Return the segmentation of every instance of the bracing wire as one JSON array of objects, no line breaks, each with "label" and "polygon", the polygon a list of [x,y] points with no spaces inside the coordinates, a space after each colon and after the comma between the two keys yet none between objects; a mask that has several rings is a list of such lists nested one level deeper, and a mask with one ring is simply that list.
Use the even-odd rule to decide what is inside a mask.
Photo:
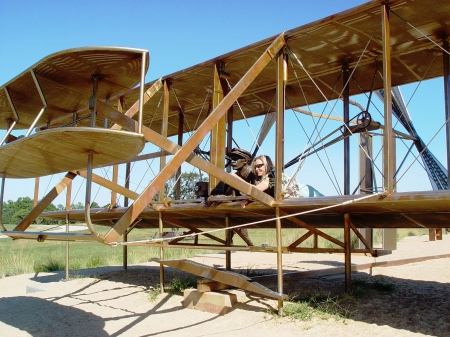
[{"label": "bracing wire", "polygon": [[[239,108],[240,111],[251,133],[255,143],[257,143],[257,139],[248,121],[247,117],[246,117],[244,112],[238,100],[236,100],[236,103]],[[230,90],[231,89],[233,88],[227,78],[226,81]],[[259,146],[260,146],[260,144],[256,144]],[[270,110],[270,107],[269,108]]]},{"label": "bracing wire", "polygon": [[[361,53],[349,77],[343,87],[341,92],[340,92],[338,97],[341,97],[344,90],[349,84],[349,82],[358,66],[369,45],[379,25],[379,23],[373,31],[371,36],[368,41],[364,49]],[[302,63],[292,49],[288,46],[289,51],[300,66],[304,71],[310,80],[315,86],[325,100],[326,100],[327,104],[331,104],[327,98],[322,91],[318,86],[312,77],[305,68]],[[337,112],[335,108],[337,101],[331,106],[331,111],[335,111],[335,112],[341,120],[342,118]],[[354,135],[352,131],[348,125],[344,123],[345,127],[352,137]],[[365,155],[369,157],[367,152],[358,141],[358,145],[365,154]],[[319,131],[317,137],[320,137],[320,133]],[[325,120],[322,130],[325,125],[326,121]],[[331,165],[330,163],[330,167],[332,167]]]},{"label": "bracing wire", "polygon": [[441,126],[435,134],[425,146],[423,150],[416,156],[413,157],[415,157],[411,164],[409,165],[405,171],[398,179],[394,184],[394,187],[400,181],[411,167],[418,159],[422,154],[423,152],[427,150],[429,145],[435,138],[438,134],[446,125],[450,120],[450,116]]},{"label": "bracing wire", "polygon": [[[336,186],[335,183],[329,173],[327,169],[325,169],[325,172],[333,185],[333,186],[338,193],[342,194],[340,190],[339,191],[339,186]],[[298,118],[297,114],[294,113],[294,115],[303,131],[308,139],[308,144],[311,144],[310,139],[307,133],[302,124]],[[325,164],[323,162],[321,157],[317,154],[317,157],[323,167],[325,168]]]},{"label": "bracing wire", "polygon": [[[326,124],[326,120],[320,129],[318,128],[319,124],[319,121],[316,121],[312,116],[311,119],[314,125],[314,129],[310,137],[306,131],[302,125],[302,129],[308,139],[308,141],[311,145],[317,142],[318,138],[323,146],[323,140],[322,142],[323,137],[321,137],[321,133],[324,128]],[[331,162],[326,149],[324,149],[325,155],[328,161],[329,167],[331,167],[333,179],[326,168],[324,163],[318,154],[316,154],[321,164],[329,178],[335,189],[340,195],[342,192],[340,189],[337,178],[332,167]],[[297,82],[301,88],[303,94],[304,92],[294,66],[290,60],[291,65],[294,70],[294,74],[296,78]],[[332,91],[334,91],[341,75],[339,74],[338,78],[336,81]],[[313,132],[317,133],[313,142],[311,141]],[[328,101],[322,111],[321,116],[322,116],[328,104]],[[294,114],[296,118],[300,125],[301,124],[296,114]],[[305,94],[304,96],[305,101],[307,101]],[[291,58],[288,59],[291,60]],[[308,107],[309,109],[309,104]]]}]

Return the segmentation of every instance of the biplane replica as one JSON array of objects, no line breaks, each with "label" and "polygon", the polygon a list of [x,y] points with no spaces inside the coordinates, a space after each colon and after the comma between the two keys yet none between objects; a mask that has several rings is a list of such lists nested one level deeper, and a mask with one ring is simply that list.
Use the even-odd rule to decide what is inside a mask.
[{"label": "biplane replica", "polygon": [[[283,253],[322,252],[345,254],[346,287],[351,279],[351,254],[356,252],[377,255],[395,248],[395,228],[428,228],[438,233],[450,226],[450,192],[448,188],[448,168],[450,159],[450,59],[449,54],[450,4],[447,0],[389,1],[375,0],[318,21],[310,23],[145,84],[145,75],[149,65],[148,51],[128,48],[80,48],[49,55],[1,87],[0,94],[0,127],[6,130],[0,145],[0,172],[2,176],[2,193],[14,179],[36,178],[62,172],[66,174],[12,230],[3,229],[2,233],[13,239],[91,241],[113,246],[157,246],[163,250],[177,247],[226,251],[226,271],[213,271],[204,266],[180,261],[164,261],[163,253],[160,262],[205,277],[277,298],[282,306],[283,296]],[[239,135],[233,134],[235,122],[264,117],[264,126],[275,126],[273,148],[275,187],[273,197],[233,174],[226,159]],[[430,121],[446,131],[446,139],[447,169],[437,161],[412,124],[398,87],[435,78],[442,78],[445,97],[442,123]],[[300,166],[311,157],[319,155],[331,145],[343,147],[343,165],[343,193],[333,196],[283,198],[282,172],[291,166]],[[256,286],[247,280],[239,281],[230,273],[232,251],[255,251],[274,252],[277,256],[278,288],[276,292]],[[399,191],[396,184],[401,166],[397,162],[397,145],[399,141],[410,142],[415,148],[432,185],[428,191]],[[180,198],[178,179],[175,199],[164,196],[164,185],[174,176],[178,178],[187,163],[208,175],[205,196],[187,200]],[[139,194],[117,180],[118,167],[160,157],[160,171]],[[79,176],[86,180],[85,209],[45,212],[46,207]],[[30,226],[38,217],[85,222],[90,233],[29,232]],[[286,111],[293,111],[298,117],[314,120],[316,136],[311,136],[308,147],[285,134]],[[111,207],[91,210],[91,190],[93,182],[111,191]],[[278,244],[260,246],[252,244],[251,233],[254,228],[273,228]],[[159,231],[159,237],[137,242],[127,241],[127,235],[136,228],[154,228]],[[359,148],[359,172],[350,172],[350,138],[356,138]],[[319,121],[337,124],[337,136],[332,141],[320,136]],[[304,228],[307,233],[287,244],[281,242],[282,231],[288,228]],[[369,102],[354,117],[350,115],[351,98],[364,94]],[[374,249],[370,231],[375,228],[385,228],[385,242],[381,249]],[[320,103],[333,106],[343,117],[322,113],[313,113],[309,107]],[[371,112],[371,101],[377,96],[382,99],[382,110],[378,122]],[[171,227],[185,230],[184,234],[165,241],[162,233]],[[373,148],[375,138],[381,139],[382,165],[374,165],[376,154]],[[107,166],[113,167],[113,179],[106,179],[95,173],[94,169]],[[345,233],[343,242],[327,234],[323,228],[340,228]],[[330,241],[338,248],[324,248],[317,244],[318,236]],[[219,191],[222,185],[240,192],[241,196],[227,195]],[[357,249],[351,246],[350,235],[356,235],[361,244]],[[288,146],[298,152],[293,159],[285,158]],[[233,244],[232,233],[239,235],[246,244]],[[350,176],[359,176],[357,186],[350,189]],[[97,233],[93,224],[107,226],[104,234]],[[209,150],[200,150],[199,145],[209,137]],[[313,247],[301,246],[310,237],[315,238]],[[199,236],[206,236],[215,243],[202,244]],[[124,197],[124,206],[116,205],[117,194]],[[159,151],[147,152],[146,144],[153,144]],[[19,130],[27,130],[21,138],[12,135]],[[212,233],[223,231],[225,240]]]}]

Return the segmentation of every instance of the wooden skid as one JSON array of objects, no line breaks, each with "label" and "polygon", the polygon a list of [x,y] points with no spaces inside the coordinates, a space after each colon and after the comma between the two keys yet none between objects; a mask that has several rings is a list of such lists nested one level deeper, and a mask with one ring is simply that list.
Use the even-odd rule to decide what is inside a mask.
[{"label": "wooden skid", "polygon": [[265,297],[280,299],[284,299],[288,297],[283,294],[279,294],[267,288],[256,282],[251,282],[251,279],[243,275],[227,271],[223,271],[191,261],[182,259],[180,260],[165,260],[153,259],[155,262],[195,275],[244,290],[259,294]]},{"label": "wooden skid", "polygon": [[5,235],[13,239],[33,239],[39,242],[44,242],[45,240],[66,241],[91,241],[102,242],[96,235],[90,234],[63,233],[47,232],[34,232],[12,231],[2,231],[1,234]]}]

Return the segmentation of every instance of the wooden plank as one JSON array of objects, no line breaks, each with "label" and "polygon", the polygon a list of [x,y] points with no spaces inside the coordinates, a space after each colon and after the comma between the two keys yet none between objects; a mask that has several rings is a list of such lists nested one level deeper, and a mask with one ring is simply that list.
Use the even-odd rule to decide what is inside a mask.
[{"label": "wooden plank", "polygon": [[96,235],[88,234],[67,233],[43,232],[33,232],[11,231],[2,231],[1,234],[5,235],[13,239],[31,239],[36,240],[39,242],[43,242],[47,240],[66,241],[88,241],[103,242]]},{"label": "wooden plank", "polygon": [[14,231],[23,231],[27,229],[31,224],[51,203],[55,199],[72,181],[77,175],[69,171],[65,176],[55,187],[51,189],[49,193],[37,203],[34,207],[22,220],[14,229]]},{"label": "wooden plank", "polygon": [[262,295],[263,296],[271,298],[280,299],[287,298],[287,296],[283,294],[279,294],[255,282],[250,282],[251,279],[243,275],[227,271],[223,271],[188,260],[167,260],[163,261],[154,259],[152,260],[173,268],[205,278],[241,289]]}]

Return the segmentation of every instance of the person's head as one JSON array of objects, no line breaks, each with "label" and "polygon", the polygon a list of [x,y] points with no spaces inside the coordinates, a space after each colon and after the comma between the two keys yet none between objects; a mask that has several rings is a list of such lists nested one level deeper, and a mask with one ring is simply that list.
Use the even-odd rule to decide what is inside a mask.
[{"label": "person's head", "polygon": [[226,157],[230,160],[230,164],[233,168],[235,170],[239,170],[243,168],[245,166],[250,164],[251,158],[251,154],[247,151],[243,149],[239,148],[234,148],[229,152],[227,153]]},{"label": "person's head", "polygon": [[256,177],[261,177],[273,170],[273,164],[269,156],[263,155],[255,157],[252,163],[252,170]]}]

